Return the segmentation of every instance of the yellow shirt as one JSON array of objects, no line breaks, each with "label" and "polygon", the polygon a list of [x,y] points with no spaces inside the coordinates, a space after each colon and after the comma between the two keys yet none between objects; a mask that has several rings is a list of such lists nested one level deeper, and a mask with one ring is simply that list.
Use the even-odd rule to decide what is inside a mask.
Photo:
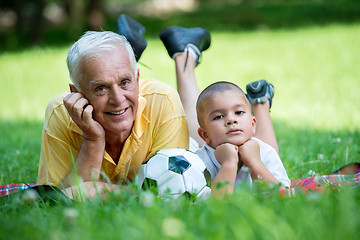
[{"label": "yellow shirt", "polygon": [[[181,102],[178,94],[174,88],[162,82],[150,79],[140,81],[138,110],[131,134],[124,144],[118,163],[116,163],[105,150],[101,170],[114,183],[124,183],[128,180],[133,181],[141,164],[145,162],[159,150],[171,148],[188,148],[189,142],[188,126]],[[46,184],[59,186],[72,169],[82,142],[82,132],[72,120],[63,103],[63,99],[69,92],[65,92],[52,100],[47,106],[42,136],[42,142],[38,176],[38,184]]]}]

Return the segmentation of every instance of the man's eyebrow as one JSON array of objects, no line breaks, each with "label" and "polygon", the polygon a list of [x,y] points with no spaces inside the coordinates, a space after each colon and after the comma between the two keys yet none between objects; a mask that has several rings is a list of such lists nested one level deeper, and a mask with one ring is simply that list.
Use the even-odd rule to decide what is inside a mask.
[{"label": "man's eyebrow", "polygon": [[125,74],[123,75],[118,79],[123,80],[128,79],[132,79],[132,75],[130,74]]},{"label": "man's eyebrow", "polygon": [[91,86],[104,85],[104,82],[95,80],[91,80],[90,82],[89,80],[89,85]]},{"label": "man's eyebrow", "polygon": [[[106,85],[106,83],[104,81],[100,80],[91,80],[90,82],[89,80],[89,85],[91,86]],[[132,79],[132,75],[130,74],[126,74],[122,75],[120,78],[119,76],[119,81],[122,81],[128,79]]]}]

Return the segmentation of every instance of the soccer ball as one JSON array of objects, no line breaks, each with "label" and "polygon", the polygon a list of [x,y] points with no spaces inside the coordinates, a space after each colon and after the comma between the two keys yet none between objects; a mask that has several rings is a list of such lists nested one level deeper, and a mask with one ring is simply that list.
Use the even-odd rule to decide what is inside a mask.
[{"label": "soccer ball", "polygon": [[188,150],[179,148],[175,148],[173,149],[167,149],[158,151],[153,157],[149,159],[147,163],[141,165],[138,174],[140,185],[143,189],[149,189],[156,193],[160,198],[167,199],[175,199],[183,195],[188,195],[192,200],[201,199],[205,199],[209,197],[211,191],[207,184],[204,173],[206,169],[205,165],[197,155]]}]

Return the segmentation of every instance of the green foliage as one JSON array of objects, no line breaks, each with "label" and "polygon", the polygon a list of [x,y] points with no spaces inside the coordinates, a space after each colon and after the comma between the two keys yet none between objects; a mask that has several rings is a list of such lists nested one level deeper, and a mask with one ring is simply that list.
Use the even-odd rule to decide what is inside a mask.
[{"label": "green foliage", "polygon": [[[196,7],[190,11],[177,11],[169,13],[155,12],[149,16],[145,14],[146,7],[137,5],[146,1],[144,0],[109,0],[102,1],[105,6],[105,22],[100,28],[106,30],[115,31],[116,27],[116,20],[120,14],[127,14],[133,17],[142,23],[146,28],[146,37],[157,37],[163,28],[173,25],[179,25],[187,27],[201,26],[213,31],[238,31],[264,29],[293,29],[316,25],[320,26],[330,24],[358,23],[360,20],[360,2],[356,0],[245,0],[194,0]],[[44,31],[42,41],[36,44],[43,46],[64,46],[76,40],[87,28],[85,11],[77,11],[78,16],[73,20],[68,17],[62,24],[52,24],[49,22],[44,23]],[[17,32],[13,29],[0,31],[2,35],[0,39],[0,49],[4,51],[22,49],[31,46],[31,39],[28,28],[23,31]],[[87,1],[81,0],[81,5],[77,0],[79,7]],[[55,2],[51,0],[47,2]]]},{"label": "green foliage", "polygon": [[[212,46],[205,54],[196,71],[201,89],[217,80],[233,81],[243,88],[248,82],[265,78],[274,84],[276,92],[271,114],[279,144],[281,157],[291,179],[308,176],[310,170],[319,174],[329,173],[348,163],[359,161],[360,153],[360,113],[357,108],[360,70],[358,54],[360,50],[358,42],[360,36],[359,25],[336,25],[291,30],[261,31],[235,33],[227,32],[212,32]],[[105,199],[98,197],[93,201],[62,203],[53,206],[31,202],[12,201],[0,204],[0,239],[212,239],[357,239],[360,220],[359,190],[344,186],[340,192],[329,188],[326,194],[313,193],[284,198],[271,188],[264,194],[264,186],[255,185],[252,192],[241,186],[237,187],[234,195],[221,199],[212,199],[194,203],[184,198],[173,201],[161,201],[150,191],[143,191],[134,186],[120,186],[121,194],[111,192]],[[54,96],[66,90],[69,82],[65,61],[68,46],[60,48],[32,49],[21,52],[0,54],[0,78],[4,90],[0,96],[0,160],[0,185],[25,182],[30,183],[36,182],[40,151],[43,114],[47,102]],[[149,45],[140,61],[151,67],[149,69],[139,64],[141,77],[153,77],[175,86],[175,73],[173,63],[158,39],[149,38]]]},{"label": "green foliage", "polygon": [[48,206],[40,206],[36,204],[13,202],[0,208],[1,215],[0,222],[0,239],[22,239],[25,235],[29,239],[45,238],[50,239],[112,239],[116,238],[145,239],[289,239],[338,239],[342,237],[349,239],[356,239],[356,234],[360,224],[360,220],[356,214],[360,209],[358,202],[360,197],[350,189],[343,188],[341,193],[331,190],[326,194],[312,193],[304,196],[300,195],[290,198],[284,198],[277,195],[256,195],[245,190],[237,190],[235,194],[224,199],[211,199],[194,204],[184,198],[167,202],[153,200],[145,204],[142,199],[147,192],[137,192],[138,196],[134,195],[134,191],[124,191],[119,195],[111,195],[103,201],[99,199],[82,203],[74,202],[66,205]]}]

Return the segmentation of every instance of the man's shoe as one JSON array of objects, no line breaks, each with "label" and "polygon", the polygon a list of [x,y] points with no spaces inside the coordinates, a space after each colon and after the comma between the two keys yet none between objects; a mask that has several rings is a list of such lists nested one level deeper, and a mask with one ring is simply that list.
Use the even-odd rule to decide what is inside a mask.
[{"label": "man's shoe", "polygon": [[145,31],[145,27],[140,24],[140,23],[128,16],[124,14],[121,14],[118,19],[116,25],[116,32],[120,35],[124,35],[132,47],[133,48],[136,60],[137,61],[140,59],[141,55],[145,49],[147,45],[147,42],[143,35]]},{"label": "man's shoe", "polygon": [[196,53],[200,57],[201,53],[210,47],[211,41],[210,33],[206,29],[202,28],[185,28],[177,26],[174,26],[167,28],[160,33],[160,38],[164,44],[167,50],[170,57],[173,58],[178,53],[184,52],[187,47],[191,47]]},{"label": "man's shoe", "polygon": [[248,84],[246,87],[247,94],[246,95],[248,99],[251,104],[264,103],[269,100],[270,105],[270,109],[272,104],[272,100],[274,96],[274,88],[272,84],[267,82],[266,80],[260,80]]}]

